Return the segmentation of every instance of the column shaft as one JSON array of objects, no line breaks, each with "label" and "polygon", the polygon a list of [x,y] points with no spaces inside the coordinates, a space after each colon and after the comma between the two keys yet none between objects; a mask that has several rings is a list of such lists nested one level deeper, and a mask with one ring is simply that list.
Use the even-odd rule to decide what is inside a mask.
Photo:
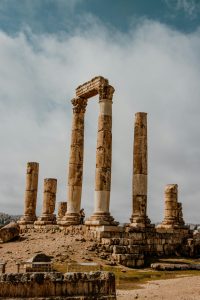
[{"label": "column shaft", "polygon": [[109,208],[110,204],[111,177],[112,151],[112,97],[115,89],[111,86],[107,86],[103,88],[103,93],[100,92],[100,98],[99,102],[100,106],[100,111],[98,119],[97,145],[96,152],[96,161],[95,184],[95,206],[93,215],[86,222],[87,225],[102,225],[104,224],[117,225],[112,216],[110,216]]},{"label": "column shaft", "polygon": [[21,218],[19,222],[19,224],[24,225],[29,224],[33,224],[36,219],[36,204],[37,198],[38,182],[39,164],[36,162],[27,162],[26,184],[25,199],[24,214]]},{"label": "column shaft", "polygon": [[132,192],[133,210],[131,220],[131,226],[144,227],[148,224],[150,224],[150,221],[147,216],[147,187],[148,165],[148,161],[147,163],[148,158],[147,137],[147,114],[139,112],[135,114],[134,136],[133,171]]},{"label": "column shaft", "polygon": [[57,184],[57,179],[51,178],[47,178],[45,179],[44,180],[44,184],[43,203],[42,214],[34,224],[37,225],[44,225],[55,224],[56,222],[56,217],[54,213],[55,207],[56,198]]},{"label": "column shaft", "polygon": [[64,217],[67,210],[67,203],[66,201],[64,202],[59,202],[58,205],[58,212],[57,221],[63,220],[61,219]]},{"label": "column shaft", "polygon": [[66,214],[60,222],[61,225],[74,225],[79,224],[80,220],[79,214],[80,210],[82,189],[83,167],[84,145],[84,120],[85,112],[87,104],[87,99],[81,98],[76,98],[72,100],[73,107],[73,111],[72,132],[71,137],[70,158],[69,162],[68,185],[68,189],[67,210]]}]

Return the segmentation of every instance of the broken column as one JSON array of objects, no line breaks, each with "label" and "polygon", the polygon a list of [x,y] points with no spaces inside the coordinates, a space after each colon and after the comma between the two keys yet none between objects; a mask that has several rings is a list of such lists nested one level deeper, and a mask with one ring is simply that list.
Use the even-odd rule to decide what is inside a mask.
[{"label": "broken column", "polygon": [[151,223],[147,216],[147,185],[148,167],[148,163],[147,134],[147,113],[139,112],[135,114],[134,138],[133,169],[132,195],[133,206],[133,210],[132,215],[130,220],[131,222],[130,226],[137,227],[145,227]]},{"label": "broken column", "polygon": [[177,225],[177,203],[178,185],[176,184],[168,184],[167,186],[166,184],[164,195],[165,193],[165,206],[164,219],[162,223],[162,225],[164,225],[167,227],[172,227],[175,225]]},{"label": "broken column", "polygon": [[48,178],[44,179],[44,186],[43,203],[42,214],[34,224],[37,225],[44,225],[55,224],[56,222],[56,215],[54,214],[56,198],[57,184],[57,179],[51,178]]},{"label": "broken column", "polygon": [[178,202],[178,185],[176,184],[167,184],[165,188],[165,204],[164,219],[162,223],[157,226],[159,228],[169,228],[180,227],[184,226],[185,222],[184,224],[182,209],[182,203]]},{"label": "broken column", "polygon": [[36,219],[36,206],[37,196],[38,182],[39,164],[36,162],[28,162],[27,165],[26,183],[25,200],[24,214],[18,222],[20,225],[33,224]]},{"label": "broken column", "polygon": [[84,223],[87,225],[116,225],[118,224],[110,214],[109,210],[110,202],[111,178],[112,147],[112,99],[114,91],[113,87],[109,85],[101,87],[103,88],[99,90],[99,96],[100,111],[98,121],[97,145],[96,152],[96,164],[95,187],[95,206],[93,215]]},{"label": "broken column", "polygon": [[64,202],[59,202],[58,205],[58,212],[57,221],[61,221],[63,217],[64,217],[67,210],[67,203],[66,201]]},{"label": "broken column", "polygon": [[185,223],[183,217],[182,204],[183,203],[179,202],[177,204],[177,214],[178,222],[179,226],[185,226]]},{"label": "broken column", "polygon": [[72,99],[73,108],[73,112],[72,131],[71,139],[70,158],[69,162],[68,185],[68,196],[67,201],[68,205],[67,207],[67,211],[65,215],[59,223],[61,225],[67,226],[70,225],[76,225],[80,223],[80,218],[79,214],[80,210],[82,189],[83,166],[84,144],[84,119],[87,103],[87,99],[79,97]]}]

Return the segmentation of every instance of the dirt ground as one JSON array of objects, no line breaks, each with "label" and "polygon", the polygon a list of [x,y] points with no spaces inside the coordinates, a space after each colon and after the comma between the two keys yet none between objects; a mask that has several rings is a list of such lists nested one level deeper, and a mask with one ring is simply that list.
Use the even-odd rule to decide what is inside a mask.
[{"label": "dirt ground", "polygon": [[171,279],[152,281],[141,286],[141,289],[131,290],[117,290],[117,300],[131,300],[133,299],[146,300],[200,300],[200,275],[198,276],[186,277]]},{"label": "dirt ground", "polygon": [[80,262],[94,262],[100,264],[105,264],[105,260],[100,259],[98,254],[94,251],[88,250],[95,245],[95,241],[91,240],[85,240],[82,233],[72,235],[74,234],[67,234],[62,231],[55,231],[39,232],[35,230],[34,231],[21,234],[19,239],[5,243],[0,243],[0,261],[7,262],[6,268],[6,272],[16,272],[17,268],[16,266],[16,262],[24,262],[31,258],[36,254],[42,252],[48,255],[53,257],[53,263],[61,264],[65,263]]},{"label": "dirt ground", "polygon": [[[61,265],[65,263],[82,262],[94,262],[100,265],[105,266],[108,262],[101,258],[95,246],[95,241],[91,239],[86,241],[82,233],[76,234],[68,234],[59,231],[57,232],[48,231],[39,233],[35,230],[35,231],[22,234],[20,238],[14,241],[0,244],[0,261],[7,262],[6,268],[6,272],[16,272],[17,270],[16,262],[24,262],[32,257],[37,253],[42,252],[53,257],[53,262]],[[142,299],[149,300],[157,299],[162,300],[200,300],[200,275],[198,276],[184,277],[180,278],[152,281],[141,286],[141,289],[125,290],[117,290],[117,299],[122,300]]]}]

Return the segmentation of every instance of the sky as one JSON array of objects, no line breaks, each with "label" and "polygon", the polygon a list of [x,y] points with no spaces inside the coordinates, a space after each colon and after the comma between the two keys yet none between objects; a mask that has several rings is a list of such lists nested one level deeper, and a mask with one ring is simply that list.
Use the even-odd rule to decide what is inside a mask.
[{"label": "sky", "polygon": [[[112,181],[110,211],[115,220],[128,223],[132,213],[132,173],[134,114],[140,111],[148,113],[148,215],[152,222],[161,222],[164,214],[164,186],[172,182],[178,184],[179,192],[178,199],[183,205],[183,215],[186,222],[200,223],[199,213],[200,209],[200,86],[200,0],[33,0],[0,0],[0,138],[1,142],[0,155],[0,211],[12,214],[22,214],[24,205],[26,162],[35,161],[40,163],[37,215],[41,214],[44,178],[52,177],[58,179],[57,202],[67,200],[67,181],[71,128],[72,106],[70,101],[75,95],[75,87],[99,75],[109,79],[110,84],[115,88],[113,100],[113,136]],[[98,96],[89,100],[85,120],[85,138],[82,206],[88,218],[94,210],[95,162],[95,153],[97,133],[98,107]]]}]

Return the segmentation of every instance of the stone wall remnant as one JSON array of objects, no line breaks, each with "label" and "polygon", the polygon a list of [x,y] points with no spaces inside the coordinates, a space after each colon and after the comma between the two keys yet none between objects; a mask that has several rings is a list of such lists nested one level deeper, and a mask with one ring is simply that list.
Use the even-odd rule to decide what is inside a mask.
[{"label": "stone wall remnant", "polygon": [[67,274],[40,272],[38,273],[18,273],[4,274],[0,275],[0,298],[5,299],[5,298],[20,299],[40,299],[38,298],[46,299],[75,300],[88,299],[104,300],[102,299],[112,300],[116,300],[115,277],[113,273],[106,272],[74,273],[65,273]]}]

